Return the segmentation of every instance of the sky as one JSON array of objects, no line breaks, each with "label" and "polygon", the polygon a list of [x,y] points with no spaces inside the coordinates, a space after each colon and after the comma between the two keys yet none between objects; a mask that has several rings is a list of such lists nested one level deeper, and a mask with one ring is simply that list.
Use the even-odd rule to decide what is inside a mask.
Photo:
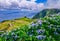
[{"label": "sky", "polygon": [[46,0],[37,0],[34,2],[39,3],[46,3],[48,1]]},{"label": "sky", "polygon": [[60,0],[0,0],[0,10],[6,10],[3,8],[10,9],[18,9],[25,10],[38,11],[42,9],[51,8],[60,8]]},{"label": "sky", "polygon": [[[0,21],[6,19],[12,19],[18,17],[25,16],[32,17],[39,12],[44,9],[59,8],[58,9],[60,8],[60,0],[0,0]],[[3,12],[2,13],[2,11],[3,11]],[[16,13],[17,12],[19,13]],[[21,13],[22,12],[24,13]],[[25,12],[26,12],[26,13],[25,14]]]}]

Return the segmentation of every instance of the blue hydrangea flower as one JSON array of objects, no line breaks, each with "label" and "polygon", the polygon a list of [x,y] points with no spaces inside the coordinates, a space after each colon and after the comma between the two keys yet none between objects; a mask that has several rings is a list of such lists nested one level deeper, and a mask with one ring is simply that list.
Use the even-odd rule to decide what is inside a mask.
[{"label": "blue hydrangea flower", "polygon": [[32,28],[33,27],[37,25],[34,23],[31,24]]},{"label": "blue hydrangea flower", "polygon": [[42,25],[42,20],[38,20],[38,24]]},{"label": "blue hydrangea flower", "polygon": [[59,35],[59,33],[55,31],[54,33],[55,35]]},{"label": "blue hydrangea flower", "polygon": [[41,40],[45,39],[46,36],[42,35],[39,35],[35,37],[39,40]]},{"label": "blue hydrangea flower", "polygon": [[49,26],[47,27],[50,29],[53,27]]},{"label": "blue hydrangea flower", "polygon": [[13,38],[17,39],[19,37],[17,35]]},{"label": "blue hydrangea flower", "polygon": [[37,31],[38,34],[41,34],[45,32],[45,30],[39,29]]},{"label": "blue hydrangea flower", "polygon": [[58,31],[60,31],[60,28],[57,28]]}]

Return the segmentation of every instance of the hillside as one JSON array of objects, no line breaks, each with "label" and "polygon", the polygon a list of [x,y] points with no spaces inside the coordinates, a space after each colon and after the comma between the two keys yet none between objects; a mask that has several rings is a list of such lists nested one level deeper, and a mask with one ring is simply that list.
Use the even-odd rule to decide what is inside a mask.
[{"label": "hillside", "polygon": [[41,11],[33,17],[33,19],[37,19],[41,17],[49,16],[53,14],[58,14],[60,11],[60,9],[45,9]]},{"label": "hillside", "polygon": [[[6,30],[7,25],[9,25],[7,31],[9,31],[9,32],[0,32],[0,41],[4,41],[5,40],[5,41],[57,41],[57,40],[60,41],[60,14],[54,14],[54,16],[46,16],[47,17],[41,18],[36,21],[35,20],[29,19],[28,18],[22,18],[20,19],[20,18],[14,20],[13,21],[11,20],[11,21],[3,21],[0,26],[0,29],[2,29],[2,26],[4,26],[3,28],[5,27]],[[12,30],[12,31],[9,31],[9,30]],[[14,29],[13,31],[12,29]],[[1,26],[1,25],[3,25]],[[21,25],[23,25],[21,26]],[[33,22],[32,22],[33,21]],[[32,23],[31,22],[32,22]],[[12,25],[11,24],[12,24]],[[6,26],[5,26],[6,25]],[[16,28],[16,29],[15,28]]]},{"label": "hillside", "polygon": [[0,25],[0,31],[9,31],[15,29],[24,25],[28,25],[31,21],[32,23],[32,19],[24,18],[17,18],[19,19],[11,20],[6,20],[1,22]]}]

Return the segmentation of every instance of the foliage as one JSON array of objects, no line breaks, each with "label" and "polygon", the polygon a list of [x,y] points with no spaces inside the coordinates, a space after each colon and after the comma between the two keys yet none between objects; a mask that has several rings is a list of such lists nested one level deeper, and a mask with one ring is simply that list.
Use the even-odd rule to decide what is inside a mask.
[{"label": "foliage", "polygon": [[60,9],[45,9],[39,12],[39,13],[34,16],[33,15],[33,19],[37,19],[42,18],[46,16],[49,16],[53,14],[58,14],[60,11]]},{"label": "foliage", "polygon": [[31,23],[32,24],[26,25],[19,27],[18,28],[8,32],[0,32],[0,41],[60,41],[60,15],[58,13],[57,15],[47,16],[43,18],[41,18],[36,21]]}]

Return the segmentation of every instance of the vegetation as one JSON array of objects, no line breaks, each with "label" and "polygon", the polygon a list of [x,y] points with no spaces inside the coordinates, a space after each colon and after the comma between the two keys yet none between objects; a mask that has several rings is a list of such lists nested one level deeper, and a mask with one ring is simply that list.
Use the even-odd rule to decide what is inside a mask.
[{"label": "vegetation", "polygon": [[[24,20],[19,20],[19,21],[17,21],[18,23],[16,23],[16,20],[14,20],[12,23],[17,27],[19,28],[16,28],[14,30],[11,30],[7,32],[4,32],[4,31],[0,32],[0,41],[60,41],[60,15],[59,14],[56,14],[56,15],[46,16],[44,18],[37,19],[36,21],[33,21],[33,22],[32,21],[31,22],[29,21],[28,23],[27,21],[24,21],[25,23],[23,23],[22,21]],[[26,23],[26,24],[28,24],[28,25],[20,26],[22,23],[25,24]],[[20,21],[22,22],[22,23],[20,24]],[[4,25],[4,22],[2,23]],[[6,22],[9,23],[9,22]],[[6,27],[4,26],[4,27]],[[11,23],[11,22],[10,22]],[[19,24],[18,23],[19,23]]]},{"label": "vegetation", "polygon": [[28,25],[32,22],[32,19],[24,18],[17,18],[19,19],[11,20],[6,20],[1,22],[0,25],[0,31],[9,31],[17,28],[21,26]]},{"label": "vegetation", "polygon": [[57,14],[60,13],[60,9],[45,9],[41,11],[33,17],[33,19],[37,19],[42,18],[46,16],[49,16],[53,14]]}]

